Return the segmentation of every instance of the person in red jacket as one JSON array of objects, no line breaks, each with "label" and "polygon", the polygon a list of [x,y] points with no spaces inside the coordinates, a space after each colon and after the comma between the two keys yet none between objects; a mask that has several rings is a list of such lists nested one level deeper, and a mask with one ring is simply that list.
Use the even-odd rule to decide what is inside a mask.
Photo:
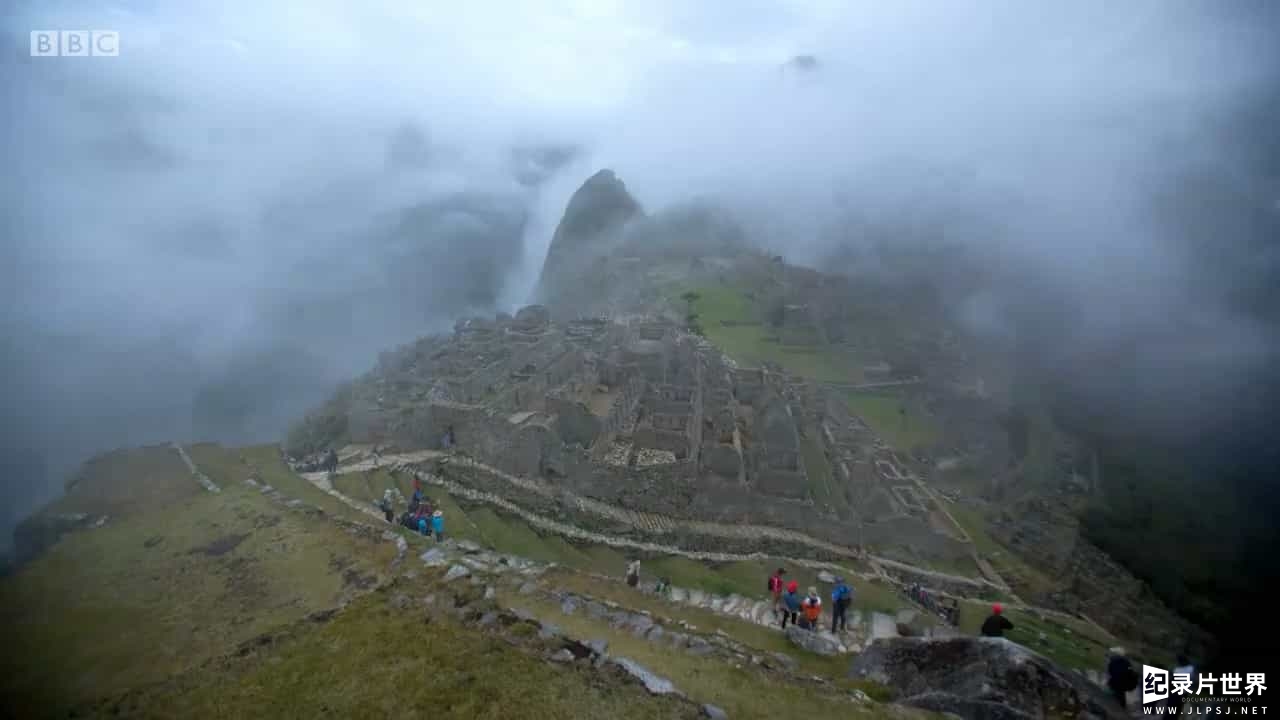
[{"label": "person in red jacket", "polygon": [[783,577],[785,573],[785,569],[779,568],[768,578],[768,589],[772,597],[775,617],[780,618],[783,611],[781,598],[784,588],[784,582]]},{"label": "person in red jacket", "polygon": [[802,599],[798,592],[799,587],[797,581],[790,581],[787,586],[787,591],[782,595],[783,610],[781,626],[784,630],[789,619],[793,625],[797,624],[798,615],[801,608]]}]

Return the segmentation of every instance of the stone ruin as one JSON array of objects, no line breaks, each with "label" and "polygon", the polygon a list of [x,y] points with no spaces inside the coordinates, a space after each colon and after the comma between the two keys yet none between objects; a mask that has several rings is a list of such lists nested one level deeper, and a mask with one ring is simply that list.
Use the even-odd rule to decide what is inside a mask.
[{"label": "stone ruin", "polygon": [[[533,304],[512,315],[459,320],[451,335],[431,337],[384,356],[377,369],[355,386],[347,427],[352,442],[391,445],[405,451],[453,446],[491,465],[517,475],[542,478],[601,501],[682,517],[722,521],[767,523],[797,529],[849,546],[910,544],[914,553],[957,557],[968,552],[963,544],[930,528],[903,461],[882,446],[833,394],[773,367],[739,368],[706,341],[661,318],[649,316],[591,317],[555,322],[545,307]],[[802,431],[815,437],[854,510],[841,518],[816,513],[801,447]]]}]

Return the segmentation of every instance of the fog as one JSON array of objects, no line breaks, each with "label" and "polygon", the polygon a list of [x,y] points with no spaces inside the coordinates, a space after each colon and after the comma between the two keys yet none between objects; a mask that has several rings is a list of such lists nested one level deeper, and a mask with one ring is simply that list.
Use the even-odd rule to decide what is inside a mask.
[{"label": "fog", "polygon": [[[65,474],[90,453],[113,447],[174,440],[269,441],[337,384],[370,367],[379,350],[449,326],[459,314],[515,308],[529,298],[556,222],[573,190],[598,167],[612,167],[649,211],[704,197],[736,211],[755,240],[797,262],[827,265],[849,248],[922,240],[974,247],[996,284],[979,297],[957,298],[957,319],[975,331],[1016,339],[1031,363],[1101,402],[1120,384],[1143,400],[1124,408],[1133,422],[1188,431],[1238,400],[1268,396],[1242,390],[1273,363],[1280,169],[1275,101],[1279,16],[1272,3],[1075,2],[602,2],[242,2],[32,3],[10,7],[5,20],[4,340],[4,529],[58,490]],[[29,30],[89,28],[119,31],[119,58],[28,57]],[[1169,413],[1168,397],[1188,389],[1195,412]],[[783,66],[799,53],[818,58],[812,70]],[[876,264],[855,262],[838,269],[872,273]]]}]

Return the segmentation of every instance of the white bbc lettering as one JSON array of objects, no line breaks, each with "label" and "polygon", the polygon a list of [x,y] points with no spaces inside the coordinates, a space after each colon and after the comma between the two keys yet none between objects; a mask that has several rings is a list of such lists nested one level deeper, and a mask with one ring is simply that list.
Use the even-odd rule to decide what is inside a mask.
[{"label": "white bbc lettering", "polygon": [[32,57],[55,56],[59,54],[59,43],[57,31],[38,31],[30,31],[30,54]]},{"label": "white bbc lettering", "polygon": [[119,33],[115,31],[99,30],[91,31],[92,45],[92,55],[101,57],[104,56],[111,57],[119,56]]},{"label": "white bbc lettering", "polygon": [[107,30],[37,30],[30,32],[30,56],[35,57],[114,57],[120,55],[119,31]]},{"label": "white bbc lettering", "polygon": [[89,55],[90,41],[90,35],[88,31],[61,31],[61,55],[65,57],[83,57]]}]

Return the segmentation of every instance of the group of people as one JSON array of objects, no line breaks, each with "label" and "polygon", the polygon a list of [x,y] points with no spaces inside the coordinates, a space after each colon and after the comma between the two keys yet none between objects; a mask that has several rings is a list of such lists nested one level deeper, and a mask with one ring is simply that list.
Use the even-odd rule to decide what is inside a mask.
[{"label": "group of people", "polygon": [[[775,614],[779,619],[782,629],[786,628],[788,621],[799,627],[815,631],[819,628],[822,612],[822,600],[816,588],[811,585],[803,596],[799,592],[799,584],[796,580],[786,581],[785,576],[786,572],[784,568],[778,568],[768,581],[768,589],[773,599]],[[832,601],[831,628],[832,634],[847,628],[847,612],[853,600],[853,590],[845,581],[843,577],[836,577],[831,596]]]},{"label": "group of people", "polygon": [[959,604],[955,598],[940,598],[926,589],[920,583],[910,583],[904,590],[909,599],[935,614],[951,625],[958,625]]},{"label": "group of people", "polygon": [[[414,476],[414,491],[406,511],[399,518],[400,524],[424,536],[433,537],[437,541],[443,540],[444,530],[444,519],[442,510],[433,506],[432,501],[423,495],[420,478]],[[388,524],[395,522],[394,507],[392,491],[388,489],[378,504]]]},{"label": "group of people", "polygon": [[[1139,673],[1123,647],[1113,647],[1108,652],[1105,670],[1105,683],[1112,696],[1122,707],[1126,707],[1126,695],[1136,689],[1140,680]],[[980,634],[986,637],[1002,638],[1004,633],[1014,629],[1014,624],[1003,615],[1003,607],[999,602],[992,605],[991,613],[981,625]],[[1196,669],[1185,655],[1181,654],[1177,658],[1177,665],[1173,672],[1177,674],[1194,675]],[[1180,706],[1181,696],[1171,696],[1166,704],[1171,707]]]}]

